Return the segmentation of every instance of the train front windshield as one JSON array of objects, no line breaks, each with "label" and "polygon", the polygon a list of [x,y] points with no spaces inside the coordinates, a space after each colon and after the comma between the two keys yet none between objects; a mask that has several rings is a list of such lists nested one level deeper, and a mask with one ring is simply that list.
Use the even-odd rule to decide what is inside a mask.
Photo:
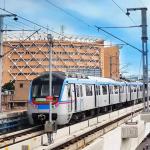
[{"label": "train front windshield", "polygon": [[[32,97],[35,98],[43,98],[49,95],[49,85],[47,84],[43,84],[41,85],[33,85],[32,88]],[[62,85],[53,85],[52,88],[52,95],[55,97],[59,97]]]},{"label": "train front windshield", "polygon": [[[45,76],[47,77],[40,77],[34,80],[33,79],[32,86],[32,98],[46,98],[46,96],[49,96],[49,77]],[[57,97],[61,96],[60,95],[61,90],[63,82],[63,80],[57,77],[52,77],[52,96]]]}]

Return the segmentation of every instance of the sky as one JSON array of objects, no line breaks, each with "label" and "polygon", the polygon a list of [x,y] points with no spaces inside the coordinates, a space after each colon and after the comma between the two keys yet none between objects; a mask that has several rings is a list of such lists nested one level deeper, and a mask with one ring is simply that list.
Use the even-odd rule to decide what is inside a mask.
[{"label": "sky", "polygon": [[[98,30],[93,26],[104,27],[132,26],[136,25],[132,22],[134,21],[138,26],[141,25],[141,12],[139,11],[130,12],[130,18],[125,14],[127,9],[128,8],[132,8],[143,7],[143,3],[148,9],[147,14],[148,33],[148,37],[150,37],[150,26],[149,28],[150,20],[150,0],[114,0],[115,4],[112,0],[48,0],[65,11],[59,9],[45,0],[0,0],[0,8],[4,8],[9,11],[15,14],[23,17],[57,32],[60,33],[60,29],[61,25],[65,25],[65,31],[64,29],[65,34],[81,35],[98,37],[101,39],[106,39],[105,44],[122,44],[124,43],[103,32]],[[131,63],[131,65],[119,71],[123,72],[128,72],[123,75],[137,75],[142,74],[141,53],[135,49],[129,46],[125,45],[121,48],[120,46],[120,68],[124,67],[127,63]],[[138,48],[138,49],[142,50],[141,32],[141,28],[119,28],[118,29],[110,28],[104,29],[105,30]],[[31,29],[29,26],[39,30],[39,27],[33,24],[23,20],[19,17],[19,22],[15,22],[12,18],[5,18],[4,23],[4,28],[10,29],[18,28]],[[150,41],[148,41],[148,50],[149,48]],[[7,12],[0,11],[1,14]],[[4,6],[4,1],[6,2]],[[27,25],[20,24],[22,23]],[[76,17],[72,17],[72,15]],[[40,29],[44,31],[44,29]],[[68,12],[69,14],[65,13]]]}]

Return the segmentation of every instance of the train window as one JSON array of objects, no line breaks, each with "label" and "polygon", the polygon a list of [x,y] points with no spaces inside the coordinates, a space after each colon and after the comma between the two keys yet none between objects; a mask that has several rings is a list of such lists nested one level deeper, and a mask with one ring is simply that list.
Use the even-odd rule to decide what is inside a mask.
[{"label": "train window", "polygon": [[136,92],[136,86],[134,86],[134,92]]},{"label": "train window", "polygon": [[113,94],[113,86],[109,86],[109,93],[112,94]]},{"label": "train window", "polygon": [[92,85],[86,85],[86,96],[92,96]]},{"label": "train window", "polygon": [[49,85],[42,85],[41,92],[41,96],[48,96],[49,94]]},{"label": "train window", "polygon": [[38,93],[38,91],[39,85],[34,85],[32,88],[32,97],[37,97]]},{"label": "train window", "polygon": [[132,93],[133,91],[133,87],[132,85],[130,89],[131,91]]},{"label": "train window", "polygon": [[79,97],[79,86],[77,84],[76,87],[77,97]]},{"label": "train window", "polygon": [[137,86],[137,92],[139,92],[139,86]]},{"label": "train window", "polygon": [[82,86],[81,84],[80,86],[80,91],[81,97],[83,97]]},{"label": "train window", "polygon": [[100,94],[100,86],[98,86],[99,96]]},{"label": "train window", "polygon": [[60,85],[53,85],[52,88],[52,95],[55,97],[59,97],[61,91],[61,87],[63,86]]},{"label": "train window", "polygon": [[117,94],[118,94],[119,90],[118,92],[119,89],[118,86],[114,86],[114,93]]},{"label": "train window", "polygon": [[102,85],[104,86],[102,86],[103,95],[107,95],[107,86]]},{"label": "train window", "polygon": [[68,97],[71,97],[71,85],[69,83],[67,86],[68,93]]},{"label": "train window", "polygon": [[147,84],[145,84],[145,91],[147,91]]},{"label": "train window", "polygon": [[143,91],[143,86],[140,86],[140,91]]},{"label": "train window", "polygon": [[120,86],[120,93],[124,93],[124,86]]},{"label": "train window", "polygon": [[95,89],[96,95],[98,95],[98,86],[96,84]]},{"label": "train window", "polygon": [[130,86],[128,86],[128,93],[130,93]]}]

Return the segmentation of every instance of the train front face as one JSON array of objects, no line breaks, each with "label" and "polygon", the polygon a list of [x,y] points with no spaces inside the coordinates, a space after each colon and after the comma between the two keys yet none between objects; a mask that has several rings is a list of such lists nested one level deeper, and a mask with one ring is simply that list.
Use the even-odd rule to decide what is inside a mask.
[{"label": "train front face", "polygon": [[[30,88],[30,92],[28,104],[28,112],[29,123],[32,124],[38,124],[45,123],[46,119],[47,121],[49,117],[49,103],[50,102],[46,101],[46,96],[49,96],[49,73],[42,75],[38,77],[33,80]],[[59,100],[60,95],[62,86],[64,81],[65,77],[55,73],[52,73],[52,95],[54,99],[52,103],[52,108],[55,108],[56,105]],[[56,120],[57,118],[57,112],[53,111],[54,112],[52,115],[53,120]]]}]

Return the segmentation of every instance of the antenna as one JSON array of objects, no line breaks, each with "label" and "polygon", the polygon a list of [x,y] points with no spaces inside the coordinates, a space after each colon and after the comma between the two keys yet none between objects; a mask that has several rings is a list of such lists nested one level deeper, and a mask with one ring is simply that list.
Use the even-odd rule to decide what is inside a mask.
[{"label": "antenna", "polygon": [[64,35],[64,33],[65,25],[61,25],[61,34]]}]

